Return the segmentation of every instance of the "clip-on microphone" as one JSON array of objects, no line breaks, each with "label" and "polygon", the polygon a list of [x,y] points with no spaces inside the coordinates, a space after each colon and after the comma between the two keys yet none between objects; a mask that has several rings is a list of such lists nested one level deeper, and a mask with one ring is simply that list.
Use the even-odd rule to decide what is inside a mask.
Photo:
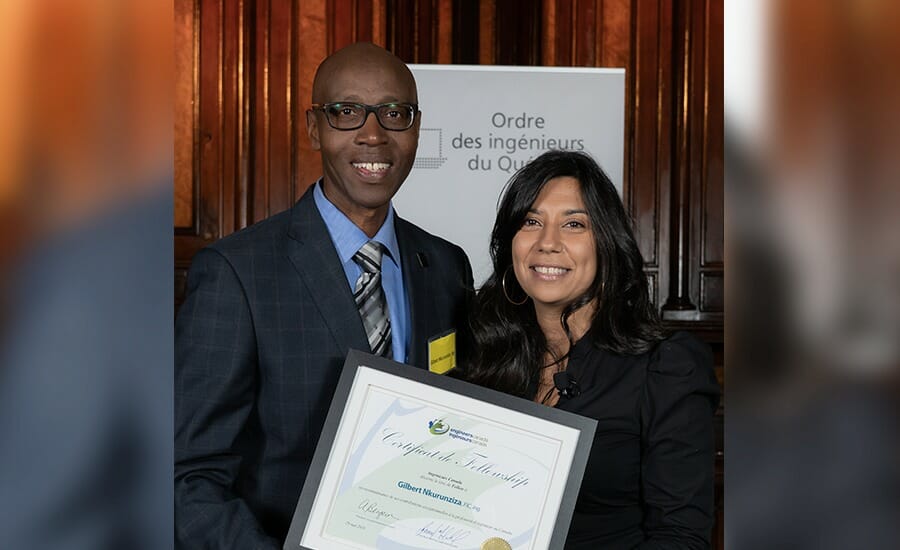
[{"label": "clip-on microphone", "polygon": [[573,398],[580,395],[580,389],[575,378],[566,371],[557,372],[553,377],[555,386],[559,393],[560,397],[567,398]]}]

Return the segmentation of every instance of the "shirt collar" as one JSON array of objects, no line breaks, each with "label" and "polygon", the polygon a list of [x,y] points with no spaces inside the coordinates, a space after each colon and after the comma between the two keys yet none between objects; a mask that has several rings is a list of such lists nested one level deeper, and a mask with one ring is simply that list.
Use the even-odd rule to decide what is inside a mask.
[{"label": "shirt collar", "polygon": [[394,227],[394,208],[389,204],[388,212],[385,220],[375,236],[371,239],[331,202],[326,198],[321,188],[323,180],[319,179],[316,183],[313,193],[316,205],[328,229],[342,263],[346,264],[361,247],[369,240],[374,240],[385,246],[392,262],[399,268],[399,248]]}]

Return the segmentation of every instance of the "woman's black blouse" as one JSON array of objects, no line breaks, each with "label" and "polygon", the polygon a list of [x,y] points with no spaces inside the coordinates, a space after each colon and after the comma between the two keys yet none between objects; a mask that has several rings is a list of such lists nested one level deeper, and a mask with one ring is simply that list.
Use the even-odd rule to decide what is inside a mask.
[{"label": "woman's black blouse", "polygon": [[618,355],[599,349],[589,334],[578,341],[571,351],[567,371],[577,381],[581,394],[570,398],[561,397],[556,407],[598,420],[597,428],[566,545],[569,550],[684,548],[708,548],[713,518],[713,467],[714,453],[713,416],[721,393],[714,375],[709,347],[683,331],[674,335],[643,355]]}]

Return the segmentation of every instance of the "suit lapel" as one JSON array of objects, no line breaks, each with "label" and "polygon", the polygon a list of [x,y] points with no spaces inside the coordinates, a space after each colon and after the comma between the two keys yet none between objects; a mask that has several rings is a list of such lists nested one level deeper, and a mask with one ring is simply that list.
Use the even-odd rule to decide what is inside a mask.
[{"label": "suit lapel", "polygon": [[334,337],[339,348],[343,350],[356,349],[368,351],[369,347],[365,332],[349,287],[346,282],[346,276],[325,224],[315,205],[311,186],[293,208],[289,238],[289,259],[306,285],[316,305]]},{"label": "suit lapel", "polygon": [[429,258],[408,227],[408,222],[398,217],[395,220],[395,229],[400,250],[404,282],[406,289],[410,312],[409,354],[407,362],[412,365],[427,368],[427,345],[426,341],[432,334],[431,322],[432,318],[431,308],[433,304],[429,297],[429,289],[431,285],[429,268]]}]

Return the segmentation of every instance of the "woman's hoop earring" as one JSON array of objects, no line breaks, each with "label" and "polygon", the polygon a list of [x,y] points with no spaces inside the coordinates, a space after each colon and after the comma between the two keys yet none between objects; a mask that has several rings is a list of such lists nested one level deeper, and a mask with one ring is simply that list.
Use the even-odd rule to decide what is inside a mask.
[{"label": "woman's hoop earring", "polygon": [[509,272],[511,265],[504,271],[501,281],[502,290],[505,296],[509,303],[516,306],[522,305],[527,301],[529,297],[526,293],[524,298],[520,302],[516,302],[511,299],[508,293],[506,285],[506,277]]}]

